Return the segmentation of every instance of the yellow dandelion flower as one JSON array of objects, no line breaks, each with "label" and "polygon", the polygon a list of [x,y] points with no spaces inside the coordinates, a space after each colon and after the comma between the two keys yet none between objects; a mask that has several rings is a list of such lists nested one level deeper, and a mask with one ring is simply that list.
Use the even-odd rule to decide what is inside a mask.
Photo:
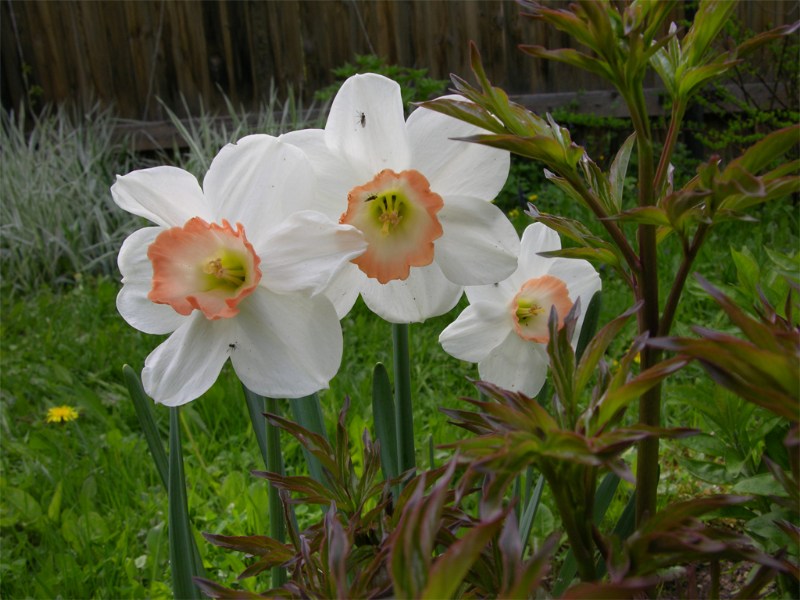
[{"label": "yellow dandelion flower", "polygon": [[514,208],[509,211],[508,216],[509,218],[513,219],[518,217],[520,213],[519,209],[518,208]]},{"label": "yellow dandelion flower", "polygon": [[46,423],[64,423],[78,419],[79,414],[75,408],[64,405],[63,406],[51,407],[47,412]]},{"label": "yellow dandelion flower", "polygon": [[538,195],[534,193],[529,195],[528,198],[529,201],[534,201],[538,199]]}]

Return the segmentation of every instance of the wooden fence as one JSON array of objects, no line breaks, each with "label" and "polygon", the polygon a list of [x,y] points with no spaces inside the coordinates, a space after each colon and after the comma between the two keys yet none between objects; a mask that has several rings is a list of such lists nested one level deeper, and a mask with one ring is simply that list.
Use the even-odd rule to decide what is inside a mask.
[{"label": "wooden fence", "polygon": [[[601,79],[556,63],[530,58],[516,48],[523,43],[560,47],[571,43],[567,36],[521,16],[519,6],[511,0],[425,1],[330,0],[326,1],[196,1],[158,0],[90,1],[84,0],[38,1],[5,0],[0,6],[0,39],[2,51],[2,103],[7,108],[19,106],[25,99],[51,103],[69,101],[86,108],[97,102],[114,106],[121,117],[140,120],[157,120],[166,117],[158,99],[183,114],[182,96],[190,113],[201,109],[224,110],[224,93],[236,104],[251,108],[267,97],[273,83],[282,97],[291,89],[307,102],[318,89],[334,81],[331,69],[352,60],[356,54],[377,54],[392,64],[428,69],[430,76],[446,79],[451,71],[469,77],[468,41],[477,42],[492,80],[512,93],[550,93],[602,89],[608,87]],[[737,14],[747,28],[758,31],[798,19],[798,1],[753,0],[740,3]],[[675,18],[681,19],[687,5],[679,4]]]}]

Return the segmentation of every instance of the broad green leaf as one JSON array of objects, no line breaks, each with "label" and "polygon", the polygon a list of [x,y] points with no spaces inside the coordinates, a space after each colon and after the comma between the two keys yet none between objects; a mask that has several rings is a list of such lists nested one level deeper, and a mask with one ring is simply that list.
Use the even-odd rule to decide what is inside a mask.
[{"label": "broad green leaf", "polygon": [[381,464],[385,480],[393,479],[399,475],[395,418],[395,409],[391,386],[386,368],[382,363],[377,363],[373,371],[372,392],[372,402],[375,432],[375,436],[380,444]]},{"label": "broad green leaf", "polygon": [[731,489],[732,493],[765,496],[784,496],[785,492],[780,484],[775,478],[772,473],[762,473],[745,479],[741,479],[735,483]]},{"label": "broad green leaf", "polygon": [[42,514],[42,509],[38,502],[27,491],[17,488],[3,485],[3,500],[0,504],[0,524],[4,527],[14,527],[32,523],[40,518]]},{"label": "broad green leaf", "polygon": [[63,490],[63,482],[60,480],[57,484],[51,500],[49,504],[47,513],[50,520],[56,523],[58,523],[60,519]]}]

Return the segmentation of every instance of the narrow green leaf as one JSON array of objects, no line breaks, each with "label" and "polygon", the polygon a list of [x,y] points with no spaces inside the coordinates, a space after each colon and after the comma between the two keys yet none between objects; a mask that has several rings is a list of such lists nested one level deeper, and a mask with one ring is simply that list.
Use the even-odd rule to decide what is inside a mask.
[{"label": "narrow green leaf", "polygon": [[643,224],[661,226],[671,226],[670,221],[664,209],[653,206],[636,207],[608,217],[609,220],[613,220]]},{"label": "narrow green leaf", "polygon": [[391,325],[393,344],[393,359],[395,383],[396,421],[398,452],[398,466],[401,473],[415,468],[416,464],[413,416],[413,410],[411,402],[411,376],[409,352],[409,324],[393,324]]},{"label": "narrow green leaf", "polygon": [[123,365],[123,375],[147,444],[156,467],[165,489],[168,489],[168,465],[167,456],[153,416],[152,401],[145,393],[139,377],[129,365]]},{"label": "narrow green leaf", "polygon": [[169,520],[169,550],[174,598],[201,598],[192,580],[197,573],[194,563],[193,548],[193,537],[189,521],[187,499],[186,495],[180,434],[179,407],[174,407],[170,409],[170,440],[168,490],[169,500],[168,504]]},{"label": "narrow green leaf", "polygon": [[574,258],[583,259],[596,264],[605,264],[613,267],[617,267],[621,266],[621,262],[618,256],[612,251],[602,248],[567,248],[563,249],[537,253],[541,256],[546,257],[553,257]]},{"label": "narrow green leaf", "polygon": [[251,421],[251,425],[255,434],[265,467],[269,470],[268,461],[268,456],[266,426],[266,421],[264,414],[266,408],[264,398],[256,394],[243,385],[243,389],[249,414]]},{"label": "narrow green leaf", "polygon": [[380,443],[381,466],[385,480],[394,479],[399,475],[398,458],[397,433],[395,419],[395,409],[389,377],[385,366],[381,363],[377,363],[373,371],[372,400],[373,414],[376,438]]},{"label": "narrow green leaf", "polygon": [[[311,395],[296,399],[292,399],[288,401],[290,405],[294,419],[302,427],[327,439],[327,434],[318,394],[315,393]],[[320,483],[324,483],[324,478],[322,465],[318,458],[313,455],[304,445],[302,449],[311,477]]]},{"label": "narrow green leaf", "polygon": [[689,359],[682,357],[676,357],[661,362],[646,370],[623,385],[610,391],[600,403],[597,422],[600,429],[613,418],[615,414],[636,398],[659,383],[667,376],[679,370],[689,363]]},{"label": "narrow green leaf", "polygon": [[723,175],[727,181],[730,177],[729,172],[734,173],[736,169],[755,174],[797,145],[800,140],[800,125],[794,125],[789,127],[773,132],[746,150],[740,157],[729,163]]},{"label": "narrow green leaf", "polygon": [[530,535],[541,498],[545,481],[541,474],[538,479],[532,495],[527,504],[520,520],[520,538],[522,541],[522,554],[524,554],[525,548],[529,539]]},{"label": "narrow green leaf", "polygon": [[62,497],[63,495],[63,482],[59,481],[57,484],[51,500],[48,507],[47,514],[50,520],[56,523],[60,521]]},{"label": "narrow green leaf", "polygon": [[519,49],[528,54],[535,57],[552,60],[573,66],[596,74],[615,84],[614,76],[607,63],[571,48],[563,48],[550,50],[542,46],[526,45],[520,45]]},{"label": "narrow green leaf", "polygon": [[[269,423],[262,417],[265,426],[266,466],[267,470],[282,475],[284,471],[279,428]],[[286,526],[284,519],[283,507],[278,489],[271,483],[268,492],[268,498],[270,525],[270,537],[282,543],[286,538]],[[285,568],[277,566],[271,569],[272,579],[272,587],[279,587],[287,581]],[[277,400],[270,398],[266,398],[266,410],[271,413],[278,414],[279,408]]]},{"label": "narrow green leaf", "polygon": [[[576,361],[580,362],[583,355],[589,342],[594,336],[597,330],[601,308],[602,292],[598,291],[591,298],[585,311],[585,315],[577,344],[575,353]],[[581,388],[577,387],[579,393]]]}]

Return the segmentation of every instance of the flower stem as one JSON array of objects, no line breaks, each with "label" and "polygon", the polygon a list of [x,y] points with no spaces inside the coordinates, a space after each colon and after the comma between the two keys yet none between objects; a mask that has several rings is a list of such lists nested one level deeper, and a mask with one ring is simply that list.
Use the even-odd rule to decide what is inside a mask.
[{"label": "flower stem", "polygon": [[400,473],[415,468],[415,455],[413,413],[411,402],[411,381],[409,351],[409,324],[392,324],[393,352],[393,360],[395,383],[395,403],[399,467]]},{"label": "flower stem", "polygon": [[[270,520],[270,537],[280,542],[284,542],[286,535],[286,528],[283,516],[283,509],[278,489],[274,485],[270,484],[268,492],[268,500]],[[284,475],[279,429],[265,420],[266,428],[266,466],[268,471]],[[286,573],[284,568],[278,566],[271,569],[273,588],[279,587],[286,582]],[[279,409],[277,400],[270,398],[266,398],[266,412],[277,414]]]},{"label": "flower stem", "polygon": [[[658,262],[656,242],[656,229],[654,225],[643,224],[638,227],[639,251],[641,265],[636,296],[644,301],[639,320],[639,332],[655,337],[659,329],[659,311]],[[643,90],[638,85],[632,94],[624,94],[637,136],[639,201],[641,207],[655,205],[655,177],[654,172],[652,138],[644,100]],[[640,441],[637,457],[636,522],[640,524],[655,512],[657,504],[657,489],[659,477],[659,439],[654,437]],[[660,423],[661,387],[657,384],[639,398],[639,424],[658,427]],[[661,351],[646,346],[642,353],[642,370],[648,369],[659,361]]]},{"label": "flower stem", "polygon": [[170,408],[169,446],[168,501],[169,525],[169,551],[172,576],[173,593],[175,598],[200,598],[199,593],[193,582],[192,577],[199,574],[195,561],[200,559],[193,552],[193,537],[189,520],[181,444],[179,407]]},{"label": "flower stem", "polygon": [[[265,412],[278,414],[279,406],[275,399],[261,397],[243,386],[248,409],[252,425],[267,471],[283,475],[284,473],[279,433],[279,429],[267,422],[264,416]],[[286,530],[282,505],[278,489],[270,484],[268,490],[268,501],[270,524],[270,537],[280,542],[284,542],[286,535]],[[286,583],[286,574],[284,569],[280,567],[273,567],[271,572],[272,576],[272,587],[278,587]]]}]

